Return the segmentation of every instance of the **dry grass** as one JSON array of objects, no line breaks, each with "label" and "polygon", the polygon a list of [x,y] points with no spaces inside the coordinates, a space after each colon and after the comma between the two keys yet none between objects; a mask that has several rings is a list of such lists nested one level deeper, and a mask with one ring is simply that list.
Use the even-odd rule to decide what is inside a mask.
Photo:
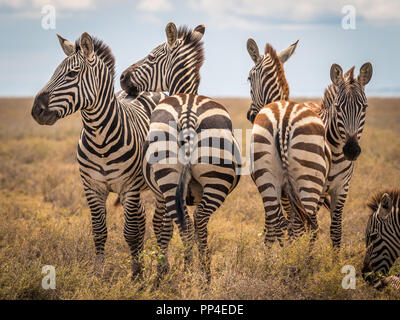
[{"label": "dry grass", "polygon": [[[121,208],[113,208],[110,201],[108,219],[109,238],[106,249],[106,274],[102,280],[93,276],[92,265],[94,250],[90,224],[90,214],[83,195],[75,157],[81,122],[77,114],[50,127],[41,127],[34,122],[30,115],[31,99],[1,99],[0,107],[0,298],[5,299],[378,299],[399,298],[391,291],[378,292],[366,285],[359,275],[364,252],[364,231],[368,213],[364,205],[368,195],[381,188],[399,186],[400,166],[400,99],[370,99],[367,123],[361,143],[363,151],[357,165],[343,219],[343,247],[339,254],[332,250],[329,238],[329,213],[322,209],[319,215],[321,230],[315,248],[313,261],[307,262],[307,242],[303,240],[293,245],[265,250],[261,235],[264,217],[261,199],[250,178],[245,175],[236,189],[212,218],[209,227],[209,243],[212,253],[212,284],[206,287],[196,263],[192,274],[184,274],[182,263],[182,243],[175,232],[170,248],[171,271],[157,291],[150,291],[157,261],[157,250],[151,224],[151,218],[154,207],[151,194],[145,193],[144,198],[148,216],[144,260],[144,290],[139,290],[139,284],[130,282],[130,257],[128,248],[123,238],[123,216]],[[249,99],[218,99],[230,109],[235,128],[250,128],[246,115]],[[56,287],[54,291],[41,289],[42,267],[47,264],[56,266]],[[340,271],[344,265],[354,265],[357,271],[356,290],[344,290],[341,285],[343,275]]]}]

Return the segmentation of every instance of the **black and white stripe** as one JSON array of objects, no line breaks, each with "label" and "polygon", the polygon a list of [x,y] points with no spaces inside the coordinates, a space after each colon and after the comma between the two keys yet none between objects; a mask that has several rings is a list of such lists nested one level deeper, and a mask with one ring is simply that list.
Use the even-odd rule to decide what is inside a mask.
[{"label": "black and white stripe", "polygon": [[83,33],[79,41],[74,44],[59,36],[60,43],[67,57],[57,68],[51,79],[37,95],[32,110],[32,115],[38,123],[52,125],[59,119],[67,116],[77,111],[81,112],[83,126],[78,145],[77,159],[86,197],[91,211],[93,232],[96,252],[95,271],[100,273],[104,259],[104,250],[107,237],[106,216],[106,200],[109,193],[114,192],[118,194],[124,208],[125,223],[124,234],[132,255],[132,277],[138,275],[142,269],[138,257],[143,247],[145,224],[145,213],[140,197],[140,192],[146,189],[142,173],[143,145],[149,128],[151,112],[160,100],[167,96],[160,93],[143,93],[135,99],[122,92],[116,95],[114,91],[114,59],[109,48],[101,40],[93,39],[88,33]]}]

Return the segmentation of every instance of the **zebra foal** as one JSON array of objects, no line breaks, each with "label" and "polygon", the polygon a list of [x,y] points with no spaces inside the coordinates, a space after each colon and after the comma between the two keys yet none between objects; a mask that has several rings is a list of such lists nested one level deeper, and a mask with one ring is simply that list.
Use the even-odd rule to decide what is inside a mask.
[{"label": "zebra foal", "polygon": [[95,272],[100,273],[103,269],[105,244],[107,238],[106,215],[106,200],[109,193],[114,192],[118,194],[124,209],[124,236],[132,254],[132,278],[141,274],[141,266],[139,255],[143,248],[145,225],[145,212],[139,195],[146,187],[142,173],[142,158],[144,141],[149,127],[151,113],[159,101],[167,96],[161,93],[143,93],[135,99],[124,92],[114,93],[114,71],[115,60],[109,47],[100,40],[94,39],[86,32],[74,44],[58,35],[60,45],[67,56],[57,68],[49,81],[36,96],[31,112],[34,119],[41,125],[52,125],[58,120],[79,111],[81,115],[83,126],[78,145],[77,156],[79,170],[88,204],[90,208],[96,256],[95,261]]}]

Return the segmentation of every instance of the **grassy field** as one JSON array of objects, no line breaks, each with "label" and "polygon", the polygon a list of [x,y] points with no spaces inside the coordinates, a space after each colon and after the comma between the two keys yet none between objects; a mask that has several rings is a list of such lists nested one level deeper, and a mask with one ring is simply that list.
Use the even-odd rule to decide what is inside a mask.
[{"label": "grassy field", "polygon": [[[143,194],[147,213],[147,226],[145,248],[143,256],[145,266],[143,283],[131,283],[130,278],[130,253],[123,237],[123,210],[112,206],[115,195],[109,196],[107,221],[109,233],[106,249],[106,271],[103,279],[93,276],[94,245],[91,233],[90,213],[84,198],[75,155],[81,124],[79,113],[61,121],[51,128],[37,125],[29,114],[33,99],[0,99],[0,299],[391,299],[400,297],[388,289],[380,293],[366,285],[360,275],[365,246],[364,235],[368,214],[365,204],[368,195],[384,187],[400,187],[400,99],[386,99],[370,98],[367,122],[361,142],[362,153],[357,163],[343,217],[343,248],[338,254],[332,250],[329,235],[330,214],[324,209],[319,212],[320,233],[314,249],[314,258],[309,264],[306,259],[307,245],[305,240],[281,248],[277,246],[268,251],[264,248],[262,235],[264,215],[260,197],[249,176],[244,176],[236,189],[211,219],[209,226],[209,243],[212,254],[212,283],[206,287],[196,259],[193,274],[183,273],[183,247],[176,231],[170,246],[171,271],[156,292],[150,290],[156,271],[157,249],[151,221],[154,206],[151,192]],[[235,128],[251,128],[246,116],[249,99],[218,99],[230,110]],[[342,289],[342,267],[346,265],[353,265],[357,272],[356,289]],[[53,265],[56,270],[56,290],[44,290],[41,285],[44,276],[41,272],[44,265]],[[299,268],[299,273],[292,274],[293,268]]]}]

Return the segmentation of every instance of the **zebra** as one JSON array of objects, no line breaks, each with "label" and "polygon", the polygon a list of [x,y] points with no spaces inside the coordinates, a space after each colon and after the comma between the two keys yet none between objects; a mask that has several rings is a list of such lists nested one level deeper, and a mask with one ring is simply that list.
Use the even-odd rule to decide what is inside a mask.
[{"label": "zebra", "polygon": [[185,25],[177,30],[175,23],[169,22],[165,28],[167,41],[153,49],[145,58],[136,62],[126,69],[121,75],[120,80],[121,88],[128,92],[130,95],[135,96],[142,91],[167,91],[171,95],[178,93],[190,93],[197,94],[200,81],[200,70],[204,59],[202,38],[205,32],[205,25],[198,25],[192,32]]},{"label": "zebra", "polygon": [[357,78],[354,77],[354,66],[343,75],[342,67],[334,63],[331,67],[330,74],[332,82],[325,91],[323,100],[320,104],[312,103],[305,103],[308,107],[320,116],[324,124],[326,136],[332,155],[331,167],[328,177],[328,182],[327,193],[325,196],[325,205],[330,208],[331,219],[330,234],[332,243],[335,248],[340,248],[342,235],[342,212],[349,189],[349,184],[354,172],[355,162],[361,152],[361,148],[359,142],[364,128],[368,103],[365,93],[365,87],[369,82],[372,76],[373,70],[371,62],[366,62],[361,67]]},{"label": "zebra", "polygon": [[[146,182],[159,200],[165,204],[165,211],[162,216],[154,216],[154,226],[157,242],[166,259],[158,264],[158,282],[169,269],[168,256],[168,247],[173,231],[173,220],[177,223],[185,248],[184,259],[186,267],[192,265],[193,228],[197,240],[201,262],[200,266],[209,283],[211,279],[211,259],[207,241],[207,227],[211,214],[221,206],[227,196],[239,182],[240,150],[232,131],[232,124],[228,111],[220,104],[212,99],[197,94],[200,79],[199,70],[203,62],[203,51],[201,39],[206,28],[201,24],[192,31],[184,27],[177,29],[173,23],[169,23],[166,28],[167,41],[153,50],[147,57],[132,65],[121,80],[127,90],[132,93],[144,90],[166,90],[172,95],[161,101],[152,114],[143,163],[143,170]],[[187,206],[196,205],[193,223],[187,212]]]},{"label": "zebra", "polygon": [[386,276],[396,260],[400,255],[400,189],[393,188],[379,191],[370,197],[366,203],[371,212],[368,221],[365,232],[366,246],[366,251],[362,271],[364,279],[372,282],[371,273],[380,273]]},{"label": "zebra", "polygon": [[[264,55],[260,55],[257,45],[254,40],[249,39],[247,43],[248,52],[255,64],[250,71],[249,76],[252,102],[246,117],[253,123],[250,149],[252,170],[251,175],[262,198],[265,211],[264,243],[269,246],[277,240],[281,242],[284,230],[289,226],[289,235],[299,236],[303,231],[303,225],[307,225],[310,231],[316,232],[318,225],[316,215],[321,197],[326,187],[326,180],[330,166],[330,150],[325,138],[325,132],[323,123],[319,116],[306,105],[288,101],[289,89],[284,73],[283,64],[294,52],[297,42],[278,55],[271,45],[267,43]],[[292,209],[288,214],[288,219],[283,215],[281,201],[282,195],[288,197]]]},{"label": "zebra", "polygon": [[132,279],[141,276],[142,265],[139,257],[144,245],[145,213],[139,194],[147,188],[142,173],[142,157],[144,141],[149,128],[151,111],[167,95],[160,93],[142,93],[135,99],[124,92],[114,93],[115,60],[109,47],[103,41],[91,37],[86,31],[74,44],[58,35],[59,42],[67,57],[63,61],[56,69],[50,80],[37,94],[34,101],[31,114],[40,125],[52,125],[58,120],[74,113],[80,111],[83,125],[77,149],[77,158],[85,195],[90,208],[95,248],[95,273],[100,275],[103,269],[105,244],[107,238],[106,215],[106,200],[110,192],[117,193],[123,205],[125,222],[124,229],[124,237],[129,246],[132,257]]}]

